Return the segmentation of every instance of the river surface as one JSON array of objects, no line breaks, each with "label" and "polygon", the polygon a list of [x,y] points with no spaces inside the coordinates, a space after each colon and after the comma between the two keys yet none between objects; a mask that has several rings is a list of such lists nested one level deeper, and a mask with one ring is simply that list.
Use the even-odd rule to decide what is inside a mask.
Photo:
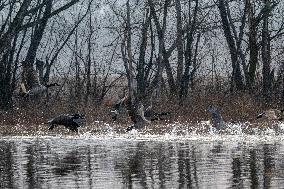
[{"label": "river surface", "polygon": [[160,136],[156,135],[120,134],[107,136],[93,135],[65,136],[9,136],[0,138],[0,188],[90,188],[212,188],[284,188],[284,136],[228,135],[190,135],[186,136],[164,135]]}]

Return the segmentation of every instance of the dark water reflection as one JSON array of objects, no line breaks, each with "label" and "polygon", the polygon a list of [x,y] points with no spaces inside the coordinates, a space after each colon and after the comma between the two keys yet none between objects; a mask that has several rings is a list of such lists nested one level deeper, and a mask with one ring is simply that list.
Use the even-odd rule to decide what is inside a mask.
[{"label": "dark water reflection", "polygon": [[0,140],[0,188],[284,188],[284,142],[280,140],[275,142],[220,141],[205,141],[199,140],[174,142],[170,141],[142,141],[130,139],[93,139],[73,138],[66,139],[49,137],[51,138],[6,138]]}]

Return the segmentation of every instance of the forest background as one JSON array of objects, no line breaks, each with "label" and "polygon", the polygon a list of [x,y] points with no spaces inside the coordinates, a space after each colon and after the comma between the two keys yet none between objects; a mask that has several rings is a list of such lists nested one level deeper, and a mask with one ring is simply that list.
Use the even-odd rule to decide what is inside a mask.
[{"label": "forest background", "polygon": [[[67,0],[0,0],[0,94],[1,124],[29,123],[39,123],[56,114],[65,113],[84,112],[89,120],[111,120],[107,111],[117,100],[127,94],[134,99],[146,100],[151,99],[156,110],[166,110],[172,112],[171,119],[175,121],[195,121],[207,119],[206,107],[211,104],[219,108],[225,120],[246,121],[253,119],[260,110],[268,107],[283,108],[284,102],[284,39],[284,2],[280,0],[142,0]],[[20,85],[24,84],[27,90],[33,88],[32,77],[36,71],[42,86],[56,81],[60,86],[51,88],[38,99],[25,98],[20,95]]]}]

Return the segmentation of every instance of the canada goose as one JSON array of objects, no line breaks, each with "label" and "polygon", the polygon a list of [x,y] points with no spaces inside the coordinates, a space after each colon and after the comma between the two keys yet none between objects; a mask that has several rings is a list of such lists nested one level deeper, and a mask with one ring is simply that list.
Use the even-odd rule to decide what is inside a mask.
[{"label": "canada goose", "polygon": [[126,131],[131,131],[133,129],[139,129],[146,125],[151,123],[151,121],[150,121],[145,118],[144,111],[144,107],[142,103],[140,102],[135,102],[133,106],[129,111],[129,114],[134,124],[128,127],[127,127]]},{"label": "canada goose", "polygon": [[[24,66],[23,67],[23,81],[28,85],[29,89],[30,90],[27,90],[25,85],[23,82],[20,86],[20,90],[21,90],[20,96],[27,97],[32,96],[36,96],[42,94],[48,90],[48,88],[55,86],[60,86],[58,83],[46,84],[47,85],[41,84],[37,71],[34,70],[33,67],[31,68]],[[37,61],[38,63],[38,58]]]},{"label": "canada goose", "polygon": [[118,102],[113,105],[111,110],[110,111],[110,112],[112,116],[112,120],[115,121],[117,120],[117,116],[123,112],[123,109],[126,109],[126,111],[130,109],[131,103],[130,98],[128,96],[124,96],[123,98],[118,101]]},{"label": "canada goose", "polygon": [[78,127],[82,127],[85,123],[86,122],[85,117],[85,115],[77,113],[76,114],[68,115],[60,115],[48,121],[49,127],[50,125],[49,130],[51,130],[58,125],[62,125],[71,130],[71,131],[78,132]]},{"label": "canada goose", "polygon": [[[131,102],[129,97],[127,96],[123,97],[125,98],[120,99],[117,103],[113,105],[112,110],[110,110],[110,112],[112,116],[112,120],[115,121],[117,120],[118,115],[122,113],[124,110],[128,111],[128,114],[131,110]],[[152,107],[152,103],[146,108],[145,109],[143,105],[144,111],[144,117],[149,120],[152,121],[158,120],[162,120],[164,119],[163,116],[169,115],[172,113],[168,112],[162,112],[158,113],[153,110]]]},{"label": "canada goose", "polygon": [[35,96],[41,94],[45,92],[51,87],[56,86],[61,86],[57,83],[54,83],[46,85],[44,85],[37,83],[39,84],[35,84],[31,89],[27,91],[24,84],[21,84],[21,88],[22,96],[26,97],[31,96]]},{"label": "canada goose", "polygon": [[271,120],[269,121],[275,120],[276,122],[276,120],[280,121],[284,119],[283,118],[284,109],[280,110],[276,109],[270,109],[268,110],[267,110],[259,114],[258,114],[256,118],[258,119],[263,118],[267,120]]},{"label": "canada goose", "polygon": [[212,105],[210,105],[207,109],[210,114],[211,114],[213,124],[213,128],[214,126],[218,131],[224,129],[226,127],[223,119],[220,113],[216,107]]}]

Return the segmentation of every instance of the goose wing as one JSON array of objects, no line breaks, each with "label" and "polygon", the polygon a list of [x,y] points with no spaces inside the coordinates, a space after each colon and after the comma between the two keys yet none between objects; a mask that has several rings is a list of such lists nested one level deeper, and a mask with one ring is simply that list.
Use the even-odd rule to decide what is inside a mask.
[{"label": "goose wing", "polygon": [[130,111],[129,113],[132,121],[134,122],[134,125],[131,126],[127,128],[127,131],[129,131],[133,129],[133,128],[137,129],[141,128],[145,125],[151,123],[151,121],[150,121],[145,118],[144,111],[144,107],[142,103],[140,102],[136,102],[134,105],[134,106]]},{"label": "goose wing", "polygon": [[45,86],[41,85],[37,85],[35,86],[28,91],[27,94],[31,96],[39,94],[44,92],[47,88]]},{"label": "goose wing", "polygon": [[212,106],[209,106],[208,108],[208,112],[211,114],[213,125],[217,130],[220,130],[225,128],[225,124],[223,119],[219,111],[216,107]]},{"label": "goose wing", "polygon": [[259,114],[256,116],[257,119],[262,118],[265,113],[266,112],[263,112]]},{"label": "goose wing", "polygon": [[72,116],[63,114],[64,115],[60,115],[56,117],[49,120],[48,123],[49,124],[64,125],[68,124],[71,120],[72,122]]}]

